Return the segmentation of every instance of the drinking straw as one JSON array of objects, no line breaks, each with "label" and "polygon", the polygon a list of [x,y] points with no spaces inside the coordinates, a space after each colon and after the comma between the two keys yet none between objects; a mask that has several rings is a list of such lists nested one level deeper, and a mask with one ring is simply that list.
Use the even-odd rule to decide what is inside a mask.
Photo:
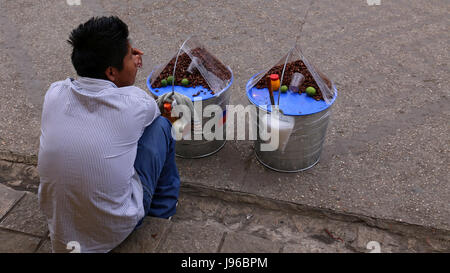
[{"label": "drinking straw", "polygon": [[269,76],[265,78],[267,79],[266,80],[268,86],[270,101],[271,99],[271,105],[275,105],[273,92],[272,87],[270,76]]}]

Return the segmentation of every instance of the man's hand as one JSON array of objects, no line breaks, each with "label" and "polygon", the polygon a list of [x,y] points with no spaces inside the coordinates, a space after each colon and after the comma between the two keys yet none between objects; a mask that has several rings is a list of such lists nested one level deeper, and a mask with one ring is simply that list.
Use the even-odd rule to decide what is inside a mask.
[{"label": "man's hand", "polygon": [[135,59],[136,64],[138,68],[142,68],[142,57],[140,57],[144,54],[141,50],[134,48],[132,48],[132,54]]}]

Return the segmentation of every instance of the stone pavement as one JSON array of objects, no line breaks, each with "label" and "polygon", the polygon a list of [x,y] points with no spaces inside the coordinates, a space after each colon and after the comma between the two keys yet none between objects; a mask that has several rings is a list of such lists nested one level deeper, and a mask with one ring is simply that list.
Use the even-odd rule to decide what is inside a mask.
[{"label": "stone pavement", "polygon": [[[386,231],[358,222],[346,222],[289,211],[265,209],[257,205],[225,201],[183,191],[180,197],[177,214],[170,220],[150,217],[146,217],[141,227],[130,235],[122,244],[112,251],[116,253],[311,253],[336,253],[371,252],[367,244],[372,241],[379,242],[380,252],[450,252],[450,236],[437,236],[429,233],[408,235]],[[39,210],[36,194],[14,190],[0,184],[0,242],[0,253],[51,253],[51,247],[45,218]]]},{"label": "stone pavement", "polygon": [[[294,174],[282,174],[265,169],[255,160],[252,141],[230,141],[216,155],[196,160],[176,159],[183,183],[216,197],[224,192],[228,196],[238,196],[235,201],[286,207],[301,212],[305,210],[320,211],[362,221],[381,228],[396,231],[406,228],[450,231],[449,138],[449,98],[450,86],[448,76],[450,38],[448,34],[449,3],[444,0],[382,0],[380,6],[368,6],[364,0],[315,0],[303,30],[300,43],[306,56],[336,83],[339,93],[332,115],[320,163],[310,170]],[[34,176],[39,141],[40,113],[44,93],[51,82],[75,76],[70,60],[70,48],[65,42],[71,29],[94,15],[114,14],[120,16],[129,26],[134,45],[145,52],[144,68],[138,76],[137,85],[145,90],[145,79],[155,65],[163,63],[174,54],[184,39],[195,32],[212,52],[233,69],[235,80],[231,89],[231,104],[248,104],[244,91],[245,82],[255,73],[278,60],[289,49],[310,0],[270,1],[270,5],[258,0],[240,1],[155,1],[81,0],[81,6],[68,6],[65,1],[4,1],[0,3],[1,17],[0,44],[0,158],[9,164],[26,163],[15,175],[3,172],[0,181],[13,187],[36,188],[31,180],[16,178],[29,175]]]}]

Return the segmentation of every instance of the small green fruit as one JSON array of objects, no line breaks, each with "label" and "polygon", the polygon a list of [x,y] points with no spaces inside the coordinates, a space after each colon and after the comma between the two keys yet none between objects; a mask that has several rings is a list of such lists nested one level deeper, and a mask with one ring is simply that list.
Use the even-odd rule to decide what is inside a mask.
[{"label": "small green fruit", "polygon": [[168,76],[167,79],[167,84],[172,84],[174,79],[174,77],[172,76]]},{"label": "small green fruit", "polygon": [[161,86],[166,87],[167,85],[167,81],[168,80],[164,79],[162,80],[161,81]]},{"label": "small green fruit", "polygon": [[313,87],[307,87],[306,89],[306,93],[310,96],[312,96],[316,95],[316,89]]},{"label": "small green fruit", "polygon": [[189,84],[189,80],[185,78],[183,79],[182,79],[181,83],[183,86],[187,86]]},{"label": "small green fruit", "polygon": [[283,93],[287,92],[288,88],[286,85],[282,85],[280,91]]}]

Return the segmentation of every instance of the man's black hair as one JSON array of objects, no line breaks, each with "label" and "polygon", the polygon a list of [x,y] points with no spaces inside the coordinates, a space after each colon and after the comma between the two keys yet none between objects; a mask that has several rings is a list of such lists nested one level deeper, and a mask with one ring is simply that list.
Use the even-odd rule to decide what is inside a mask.
[{"label": "man's black hair", "polygon": [[128,26],[115,15],[110,17],[93,17],[83,24],[81,24],[71,32],[68,43],[72,45],[73,49],[71,57],[72,63],[78,75],[84,77],[107,79],[105,73],[106,69],[110,66],[117,68],[120,72],[123,68],[123,60],[127,53],[128,49],[128,34],[129,36]]}]

